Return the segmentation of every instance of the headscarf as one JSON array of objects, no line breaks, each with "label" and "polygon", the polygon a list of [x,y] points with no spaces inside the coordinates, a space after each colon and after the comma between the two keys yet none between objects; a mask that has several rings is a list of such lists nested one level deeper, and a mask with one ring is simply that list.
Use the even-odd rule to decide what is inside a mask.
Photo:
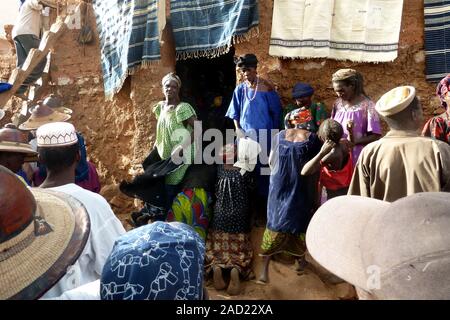
[{"label": "headscarf", "polygon": [[356,70],[352,69],[339,69],[339,70],[335,72],[332,76],[332,80],[333,82],[345,80],[353,76],[357,76],[358,74],[358,72]]},{"label": "headscarf", "polygon": [[100,294],[102,300],[203,300],[203,278],[205,247],[204,241],[193,228],[186,224],[177,222],[165,222],[157,221],[127,232],[117,239],[111,252],[104,265],[101,280]]},{"label": "headscarf", "polygon": [[439,98],[441,103],[441,106],[447,109],[447,104],[445,101],[445,97],[448,91],[449,91],[450,83],[450,74],[449,74],[440,81],[438,85],[436,90],[436,94]]},{"label": "headscarf", "polygon": [[180,78],[173,72],[171,72],[162,78],[162,84],[163,88],[164,86],[167,82],[174,81],[177,83],[179,89],[180,87],[181,89],[181,83],[182,85]]},{"label": "headscarf", "polygon": [[314,90],[310,84],[304,83],[298,82],[300,83],[295,84],[295,85],[292,90],[292,95],[293,99],[297,99],[305,97],[312,96],[314,92]]},{"label": "headscarf", "polygon": [[367,97],[368,97],[366,93],[365,92],[363,82],[363,78],[362,74],[353,69],[339,69],[339,70],[335,72],[332,76],[332,82],[344,81],[346,80],[351,83],[354,87],[355,93],[357,94],[361,94]]},{"label": "headscarf", "polygon": [[256,56],[254,54],[250,53],[243,56],[241,56],[235,57],[234,61],[238,68],[242,68],[246,67],[250,68],[251,67],[256,68],[257,66],[258,61]]},{"label": "headscarf", "polygon": [[287,114],[286,121],[288,123],[285,123],[286,128],[293,128],[302,129],[310,131],[316,131],[316,128],[312,114],[310,109],[307,109],[299,108],[292,111]]}]

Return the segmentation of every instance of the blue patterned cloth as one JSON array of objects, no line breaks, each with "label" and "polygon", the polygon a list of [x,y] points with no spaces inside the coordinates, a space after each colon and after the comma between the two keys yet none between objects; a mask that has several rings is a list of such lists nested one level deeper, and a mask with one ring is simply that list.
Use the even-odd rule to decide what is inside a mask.
[{"label": "blue patterned cloth", "polygon": [[101,59],[104,83],[105,96],[107,100],[111,100],[114,94],[120,90],[129,72],[132,72],[135,67],[147,62],[160,59],[160,48],[158,35],[157,8],[158,0],[94,0],[93,4],[100,41]]},{"label": "blue patterned cloth", "polygon": [[158,221],[151,224],[143,226],[128,232],[116,240],[113,249],[104,266],[101,278],[101,285],[100,292],[102,300],[198,300],[203,299],[203,276],[205,247],[204,240],[198,235],[196,231],[186,224],[175,222],[170,223]]},{"label": "blue patterned cloth", "polygon": [[426,80],[437,82],[450,73],[450,1],[440,0],[424,0],[424,10],[425,26],[424,30],[426,65]]},{"label": "blue patterned cloth", "polygon": [[250,37],[249,31],[259,24],[259,20],[258,5],[256,0],[201,0],[197,1],[187,0],[170,0],[170,14],[174,35],[177,54],[177,58],[183,59],[197,57],[207,57],[212,58],[228,52],[232,42],[238,42],[242,39]]}]

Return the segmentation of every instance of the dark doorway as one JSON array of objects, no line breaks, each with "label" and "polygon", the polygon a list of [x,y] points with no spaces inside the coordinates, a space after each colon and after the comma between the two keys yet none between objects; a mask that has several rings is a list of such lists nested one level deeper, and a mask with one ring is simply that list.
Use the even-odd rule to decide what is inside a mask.
[{"label": "dark doorway", "polygon": [[202,121],[203,130],[210,128],[215,128],[224,132],[226,128],[234,128],[231,119],[225,117],[236,83],[236,74],[234,60],[234,47],[228,53],[212,59],[204,58],[199,58],[177,61],[176,68],[176,72],[182,80],[182,86],[180,95],[182,100],[190,103],[195,109],[197,113],[198,119]]}]

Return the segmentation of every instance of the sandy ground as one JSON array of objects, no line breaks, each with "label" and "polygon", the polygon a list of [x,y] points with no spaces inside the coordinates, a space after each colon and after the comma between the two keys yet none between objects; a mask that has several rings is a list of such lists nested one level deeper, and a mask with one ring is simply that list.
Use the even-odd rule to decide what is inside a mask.
[{"label": "sandy ground", "polygon": [[[329,275],[317,269],[313,264],[309,264],[302,274],[298,274],[294,268],[294,264],[283,263],[275,261],[271,261],[269,268],[269,282],[266,284],[259,284],[256,280],[242,281],[241,295],[231,296],[224,290],[216,291],[211,283],[206,284],[211,300],[321,300],[350,299],[354,299],[354,289],[346,283],[335,284],[328,280]],[[263,232],[265,228],[254,228],[252,232],[252,240],[254,251],[253,270],[257,276],[262,268],[262,258],[258,255]]]}]

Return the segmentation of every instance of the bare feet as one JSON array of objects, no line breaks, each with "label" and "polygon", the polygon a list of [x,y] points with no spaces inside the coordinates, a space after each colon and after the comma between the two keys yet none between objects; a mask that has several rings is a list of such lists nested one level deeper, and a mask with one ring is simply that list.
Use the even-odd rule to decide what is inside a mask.
[{"label": "bare feet", "polygon": [[239,272],[236,268],[232,268],[230,275],[230,280],[229,285],[227,289],[227,293],[230,295],[238,295],[240,292],[240,285]]},{"label": "bare feet", "polygon": [[226,288],[226,284],[223,279],[222,273],[222,269],[220,267],[216,266],[214,266],[213,269],[213,284],[215,289],[218,290],[222,290]]},{"label": "bare feet", "polygon": [[271,256],[264,256],[263,259],[263,266],[259,277],[257,281],[257,283],[262,284],[266,284],[268,281],[268,273],[269,265],[271,258]]}]

